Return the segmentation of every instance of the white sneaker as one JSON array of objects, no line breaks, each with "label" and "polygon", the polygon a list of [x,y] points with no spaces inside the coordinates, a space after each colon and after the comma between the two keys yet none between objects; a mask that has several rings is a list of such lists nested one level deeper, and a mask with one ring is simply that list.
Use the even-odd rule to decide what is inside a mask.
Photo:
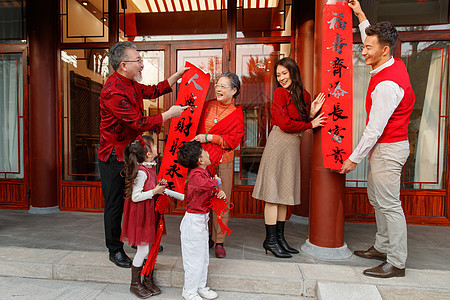
[{"label": "white sneaker", "polygon": [[192,294],[188,292],[184,289],[184,287],[183,286],[182,295],[183,299],[188,300],[203,300],[199,295],[198,293]]},{"label": "white sneaker", "polygon": [[210,289],[209,287],[203,287],[205,288],[200,288],[198,289],[198,293],[202,298],[207,299],[214,299],[218,297],[218,294]]}]

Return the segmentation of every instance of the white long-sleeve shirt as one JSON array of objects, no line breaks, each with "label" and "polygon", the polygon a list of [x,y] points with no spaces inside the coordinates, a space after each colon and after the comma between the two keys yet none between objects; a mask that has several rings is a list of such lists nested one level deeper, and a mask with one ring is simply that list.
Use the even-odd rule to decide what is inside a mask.
[{"label": "white long-sleeve shirt", "polygon": [[[144,192],[143,190],[146,179],[147,181],[147,176],[145,172],[141,170],[139,170],[136,178],[133,185],[132,193],[132,197],[131,197],[133,202],[138,202],[153,198],[153,191],[151,190]],[[144,162],[143,165],[146,166],[150,166],[155,167],[156,163],[148,163]]]},{"label": "white long-sleeve shirt", "polygon": [[[349,158],[353,163],[359,163],[367,155],[377,142],[381,136],[388,121],[400,103],[404,95],[404,90],[396,83],[392,81],[381,81],[375,88],[371,94],[372,104],[369,117],[369,121],[363,133],[360,141]],[[394,64],[394,59],[391,57],[388,61],[369,73],[372,77],[373,76],[385,68]],[[361,38],[363,42],[367,36],[365,30],[370,24],[367,19],[359,24],[359,28],[361,33]]]}]

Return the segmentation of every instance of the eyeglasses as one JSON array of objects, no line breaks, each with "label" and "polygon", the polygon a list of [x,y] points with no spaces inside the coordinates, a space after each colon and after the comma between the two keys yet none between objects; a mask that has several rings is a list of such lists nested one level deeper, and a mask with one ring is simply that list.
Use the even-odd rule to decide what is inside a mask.
[{"label": "eyeglasses", "polygon": [[221,90],[224,89],[230,88],[230,86],[221,85],[215,84],[215,88],[218,89],[220,88]]},{"label": "eyeglasses", "polygon": [[143,62],[142,58],[139,58],[135,60],[124,60],[121,62],[137,62],[138,64],[142,64]]}]

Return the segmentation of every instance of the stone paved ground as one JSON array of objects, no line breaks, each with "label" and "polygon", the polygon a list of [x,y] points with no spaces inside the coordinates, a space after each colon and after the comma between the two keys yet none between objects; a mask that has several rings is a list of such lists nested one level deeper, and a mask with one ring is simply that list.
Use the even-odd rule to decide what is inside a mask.
[{"label": "stone paved ground", "polygon": [[[367,287],[367,291],[375,289],[383,299],[450,299],[450,227],[408,226],[408,239],[409,255],[406,278],[379,279],[362,276],[362,270],[380,263],[353,256],[342,261],[329,261],[313,258],[301,252],[290,259],[280,259],[265,254],[262,245],[265,233],[263,221],[255,219],[230,219],[230,228],[234,231],[226,240],[227,259],[215,259],[212,250],[209,277],[209,284],[218,290],[221,299],[290,299],[294,296],[316,297],[318,284],[334,288],[339,284],[336,289],[343,292],[344,299],[349,299],[352,286]],[[104,247],[102,214],[63,212],[46,215],[33,215],[26,211],[0,210],[0,277],[0,299],[27,299],[31,292],[33,299],[100,299],[104,297],[125,299],[131,296],[128,291],[129,269],[119,269],[109,262],[107,253]],[[167,216],[167,235],[163,239],[164,250],[159,258],[155,276],[166,292],[160,299],[179,299],[183,280],[178,228],[181,216]],[[366,249],[372,244],[375,228],[373,224],[350,224],[345,224],[345,241],[351,250]],[[306,239],[308,227],[304,219],[296,218],[295,222],[287,221],[287,238],[291,245],[300,248]],[[132,256],[135,251],[127,246],[124,250]],[[339,299],[334,293],[334,300]]]}]

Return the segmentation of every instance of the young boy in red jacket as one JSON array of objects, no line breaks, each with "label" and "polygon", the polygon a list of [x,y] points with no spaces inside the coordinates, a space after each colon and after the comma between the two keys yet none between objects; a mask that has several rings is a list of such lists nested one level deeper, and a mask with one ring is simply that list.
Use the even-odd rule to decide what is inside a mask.
[{"label": "young boy in red jacket", "polygon": [[191,141],[180,147],[178,154],[178,162],[184,167],[191,169],[188,180],[188,186],[186,198],[186,212],[180,224],[182,254],[184,271],[185,271],[184,284],[182,295],[185,300],[216,299],[218,294],[206,287],[208,266],[209,264],[209,233],[208,229],[209,209],[206,205],[207,201],[216,194],[218,198],[222,199],[226,197],[225,193],[217,188],[222,183],[219,177],[211,178],[206,168],[210,163],[209,154],[202,147],[201,143],[197,141]]}]

